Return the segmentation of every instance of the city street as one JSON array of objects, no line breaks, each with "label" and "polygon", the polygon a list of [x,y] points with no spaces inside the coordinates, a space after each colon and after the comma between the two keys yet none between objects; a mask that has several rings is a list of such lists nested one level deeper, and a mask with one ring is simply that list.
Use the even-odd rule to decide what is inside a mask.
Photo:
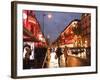
[{"label": "city street", "polygon": [[63,13],[65,12],[59,13],[61,12],[56,12],[50,11],[52,12],[44,11],[40,11],[24,10],[23,13],[23,43],[24,41],[23,49],[23,67],[24,69],[39,68],[45,68],[69,67],[88,66],[90,66],[91,60],[91,30],[90,22],[91,20],[91,14],[87,13],[73,13],[69,12]]}]

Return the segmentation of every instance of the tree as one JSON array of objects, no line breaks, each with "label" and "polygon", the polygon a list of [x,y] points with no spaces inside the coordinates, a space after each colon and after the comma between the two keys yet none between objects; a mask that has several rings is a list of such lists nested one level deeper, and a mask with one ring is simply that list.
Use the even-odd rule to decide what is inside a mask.
[{"label": "tree", "polygon": [[74,34],[77,35],[77,36],[82,35],[82,27],[80,26],[76,27],[74,27],[73,30]]},{"label": "tree", "polygon": [[76,27],[73,28],[74,35],[78,36],[77,37],[76,42],[77,40],[77,46],[80,45],[81,47],[81,40],[78,40],[79,38],[82,39],[82,27],[80,26]]}]

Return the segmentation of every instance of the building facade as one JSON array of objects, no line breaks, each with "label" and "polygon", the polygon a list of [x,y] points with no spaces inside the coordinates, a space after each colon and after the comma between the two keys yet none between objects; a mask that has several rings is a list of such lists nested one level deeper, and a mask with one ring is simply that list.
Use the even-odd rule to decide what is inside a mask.
[{"label": "building facade", "polygon": [[83,28],[83,33],[82,31],[83,35],[82,33],[83,40],[83,43],[85,47],[90,47],[91,45],[91,14],[87,13],[83,13],[81,17],[81,19],[80,23],[82,28]]},{"label": "building facade", "polygon": [[77,47],[75,45],[75,43],[77,39],[75,38],[77,38],[75,32],[74,28],[78,28],[79,26],[79,24],[80,20],[74,20],[67,26],[66,27],[61,33],[58,38],[55,42],[56,44],[60,44],[62,46]]},{"label": "building facade", "polygon": [[90,47],[91,45],[91,14],[87,13],[83,13],[80,20],[74,19],[76,20],[71,21],[67,27],[66,25],[66,28],[62,31],[57,39],[54,43],[59,44],[62,46],[66,45],[70,47]]},{"label": "building facade", "polygon": [[29,41],[30,43],[30,41],[35,43],[36,46],[46,46],[46,44],[47,46],[46,41],[40,27],[38,20],[36,18],[34,11],[28,10],[23,10],[23,29],[24,37],[23,35],[24,40],[23,38],[24,41]]}]

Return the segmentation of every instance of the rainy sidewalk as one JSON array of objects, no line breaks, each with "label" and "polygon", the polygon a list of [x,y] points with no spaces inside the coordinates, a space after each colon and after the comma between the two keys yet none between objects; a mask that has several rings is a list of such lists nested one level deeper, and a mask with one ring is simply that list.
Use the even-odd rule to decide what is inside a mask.
[{"label": "rainy sidewalk", "polygon": [[67,58],[67,66],[65,67],[71,67],[84,66],[89,66],[90,64],[90,59],[87,58],[85,59],[74,56],[69,55]]}]

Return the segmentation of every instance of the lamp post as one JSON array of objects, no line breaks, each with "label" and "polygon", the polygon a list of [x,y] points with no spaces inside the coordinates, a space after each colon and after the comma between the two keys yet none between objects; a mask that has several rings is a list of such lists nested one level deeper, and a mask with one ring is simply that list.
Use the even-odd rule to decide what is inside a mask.
[{"label": "lamp post", "polygon": [[45,16],[47,16],[48,19],[51,19],[52,18],[52,14],[50,14],[50,13],[46,15],[45,13],[43,15],[43,33],[44,31],[44,24]]},{"label": "lamp post", "polygon": [[[50,46],[49,42],[50,44],[49,38],[50,40],[50,36],[48,34],[46,37],[48,44],[48,49]],[[47,52],[44,59],[42,67],[43,69],[46,59],[47,59],[47,55],[50,53]],[[43,33],[45,33],[44,30],[44,18],[46,15],[46,14],[43,14]],[[47,16],[48,19],[51,19],[52,16],[49,14],[47,14]],[[45,36],[45,35],[44,34],[44,36]]]},{"label": "lamp post", "polygon": [[43,35],[44,33],[44,18],[46,15],[47,14],[43,14]]},{"label": "lamp post", "polygon": [[[45,23],[44,25],[45,21],[44,23],[45,19],[45,16],[48,17],[46,18],[50,20],[52,18],[52,14],[49,13],[47,14],[44,13],[43,16],[43,32],[45,36]],[[47,38],[50,39],[50,37],[51,36],[47,35]],[[49,37],[48,38],[48,36],[49,36]],[[49,41],[50,43],[50,40]]]},{"label": "lamp post", "polygon": [[[52,14],[49,13],[47,16],[48,19],[50,20],[52,18]],[[50,35],[47,35],[48,41],[50,46]]]}]

